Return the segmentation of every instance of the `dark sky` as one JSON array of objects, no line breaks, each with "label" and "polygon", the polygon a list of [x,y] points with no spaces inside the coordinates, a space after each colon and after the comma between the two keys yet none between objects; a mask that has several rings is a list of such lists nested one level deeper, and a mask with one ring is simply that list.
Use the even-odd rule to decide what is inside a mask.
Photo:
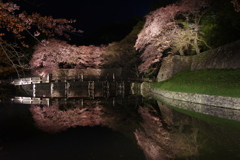
[{"label": "dark sky", "polygon": [[[24,9],[41,13],[43,15],[51,15],[55,18],[59,18],[76,19],[77,23],[74,25],[79,29],[86,31],[84,32],[92,31],[102,26],[111,22],[123,22],[129,19],[134,16],[142,16],[147,15],[150,3],[155,0],[84,0],[86,1],[80,0],[63,0],[65,1],[59,0],[25,0],[27,1],[22,0],[21,3],[25,3],[23,7]],[[27,4],[26,1],[34,2],[36,4],[41,4],[40,7],[31,4]]]}]

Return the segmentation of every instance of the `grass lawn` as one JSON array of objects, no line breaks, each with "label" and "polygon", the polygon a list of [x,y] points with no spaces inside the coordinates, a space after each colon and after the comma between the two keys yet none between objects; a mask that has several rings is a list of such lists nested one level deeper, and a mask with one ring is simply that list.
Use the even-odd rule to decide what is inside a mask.
[{"label": "grass lawn", "polygon": [[155,87],[163,89],[172,91],[185,92],[189,92],[202,94],[215,95],[227,96],[234,97],[240,97],[240,69],[207,69],[205,70],[201,70],[193,71],[187,70],[179,73],[173,77],[165,81],[161,82],[153,83],[153,87]]}]

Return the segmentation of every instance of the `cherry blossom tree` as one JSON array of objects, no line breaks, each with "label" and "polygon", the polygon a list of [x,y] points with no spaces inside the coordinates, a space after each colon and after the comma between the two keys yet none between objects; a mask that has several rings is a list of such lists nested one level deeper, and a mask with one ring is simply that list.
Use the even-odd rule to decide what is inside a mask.
[{"label": "cherry blossom tree", "polygon": [[170,46],[171,50],[169,53],[174,53],[172,54],[178,53],[183,56],[192,54],[192,52],[195,52],[197,54],[201,53],[200,52],[200,47],[202,43],[207,47],[211,49],[211,47],[202,39],[204,38],[200,38],[198,31],[199,31],[199,25],[193,24],[195,25],[191,25],[188,23],[186,24],[185,24],[184,28],[178,26],[174,27],[178,29],[174,32],[173,39],[173,41],[172,41]]},{"label": "cherry blossom tree", "polygon": [[231,3],[233,3],[234,8],[236,12],[240,12],[240,4],[238,0],[232,0]]},{"label": "cherry blossom tree", "polygon": [[139,32],[138,38],[135,44],[135,48],[143,52],[141,56],[143,63],[139,67],[140,72],[148,72],[149,67],[156,63],[160,62],[162,56],[167,49],[171,49],[172,53],[178,52],[183,55],[185,50],[189,49],[190,46],[195,49],[196,53],[200,52],[199,46],[199,41],[203,41],[199,35],[200,22],[201,18],[206,11],[209,5],[207,0],[181,0],[181,1],[158,9],[152,12],[146,16],[146,22],[144,27],[140,33]]},{"label": "cherry blossom tree", "polygon": [[[23,11],[20,11],[20,6],[10,2],[8,3],[4,3],[0,0],[0,30],[1,28],[0,37],[0,42],[1,54],[5,56],[8,60],[6,63],[12,66],[18,74],[18,68],[29,69],[29,67],[26,63],[26,59],[27,57],[26,53],[22,52],[19,45],[20,44],[25,47],[30,47],[25,43],[25,39],[30,36],[34,39],[39,42],[37,38],[40,34],[52,37],[52,36],[57,35],[69,37],[67,33],[72,32],[82,32],[78,31],[73,27],[70,24],[75,22],[75,20],[57,19],[52,18],[54,17],[48,16],[42,16],[37,13],[30,14],[30,15]],[[15,41],[10,41],[11,37],[14,37]]]},{"label": "cherry blossom tree", "polygon": [[55,70],[58,69],[61,64],[63,68],[69,67],[74,68],[89,68],[87,67],[96,68],[100,68],[104,61],[102,57],[104,53],[106,46],[92,46],[94,45],[86,46],[79,46],[71,45],[64,41],[53,39],[48,39],[50,40],[45,40],[41,43],[35,46],[35,50],[31,60],[30,63],[31,68],[35,74],[42,76],[46,76],[47,74],[51,73]]}]

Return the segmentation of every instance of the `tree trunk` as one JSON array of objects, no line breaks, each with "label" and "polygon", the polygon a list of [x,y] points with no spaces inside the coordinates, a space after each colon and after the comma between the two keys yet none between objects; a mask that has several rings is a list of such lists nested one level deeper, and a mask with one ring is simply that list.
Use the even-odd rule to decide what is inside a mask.
[{"label": "tree trunk", "polygon": [[180,55],[183,56],[184,56],[184,49],[180,48],[179,51]]},{"label": "tree trunk", "polygon": [[200,50],[198,45],[198,41],[197,37],[198,35],[196,33],[196,37],[194,39],[193,46],[195,50],[197,55],[200,54]]}]

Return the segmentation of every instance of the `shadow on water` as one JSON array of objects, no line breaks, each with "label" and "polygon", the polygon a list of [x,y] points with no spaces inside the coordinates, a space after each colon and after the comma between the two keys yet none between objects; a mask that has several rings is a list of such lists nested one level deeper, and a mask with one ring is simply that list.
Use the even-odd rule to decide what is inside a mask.
[{"label": "shadow on water", "polygon": [[60,160],[82,159],[115,160],[119,159],[156,160],[186,159],[191,160],[211,160],[216,159],[221,160],[232,159],[230,160],[240,159],[240,140],[239,136],[240,130],[240,122],[238,114],[239,110],[226,110],[222,108],[189,104],[177,101],[170,100],[163,97],[142,97],[141,95],[133,94],[126,87],[124,93],[114,90],[107,92],[101,92],[96,89],[94,94],[98,96],[90,97],[87,90],[73,90],[68,91],[68,97],[60,96],[62,91],[53,90],[57,97],[42,97],[49,94],[49,90],[45,89],[35,93],[38,97],[34,99],[28,97],[23,102],[23,97],[10,101],[1,103],[0,112],[0,159],[7,160],[49,160],[57,159]]}]

